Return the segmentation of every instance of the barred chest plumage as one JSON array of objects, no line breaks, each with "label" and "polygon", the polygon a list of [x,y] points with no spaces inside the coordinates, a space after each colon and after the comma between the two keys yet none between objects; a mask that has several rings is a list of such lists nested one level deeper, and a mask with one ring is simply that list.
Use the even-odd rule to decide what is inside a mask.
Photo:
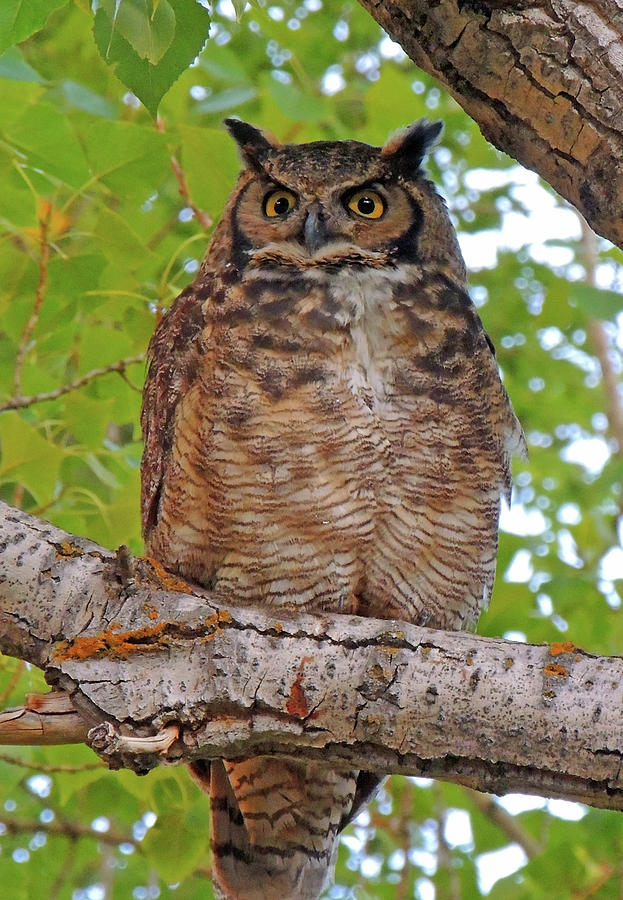
[{"label": "barred chest plumage", "polygon": [[214,587],[229,599],[300,606],[309,610],[332,609],[390,617],[403,615],[406,605],[413,620],[448,624],[474,617],[489,594],[493,575],[499,494],[506,477],[504,448],[489,395],[500,381],[482,327],[467,295],[442,275],[408,264],[368,268],[358,263],[338,270],[327,264],[293,274],[287,267],[264,265],[249,269],[237,283],[215,287],[221,302],[206,301],[197,379],[179,405],[161,538],[176,554],[181,573]]}]

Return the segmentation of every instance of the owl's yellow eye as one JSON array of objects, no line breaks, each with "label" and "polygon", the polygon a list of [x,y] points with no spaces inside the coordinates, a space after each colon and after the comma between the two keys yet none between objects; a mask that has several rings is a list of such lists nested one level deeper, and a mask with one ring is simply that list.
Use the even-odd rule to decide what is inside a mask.
[{"label": "owl's yellow eye", "polygon": [[269,193],[264,200],[264,212],[266,216],[271,218],[284,216],[295,208],[298,202],[297,197],[291,192],[280,188]]},{"label": "owl's yellow eye", "polygon": [[350,195],[347,199],[347,208],[361,217],[369,219],[377,219],[381,217],[385,211],[385,203],[380,194],[375,191],[368,189],[361,189]]}]

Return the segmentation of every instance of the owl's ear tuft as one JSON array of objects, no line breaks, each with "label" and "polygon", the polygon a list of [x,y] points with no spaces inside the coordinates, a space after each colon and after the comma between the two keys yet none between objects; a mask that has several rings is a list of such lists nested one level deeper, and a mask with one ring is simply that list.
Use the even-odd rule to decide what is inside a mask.
[{"label": "owl's ear tuft", "polygon": [[244,161],[256,168],[260,168],[269,151],[280,145],[276,139],[248,123],[232,118],[228,118],[223,121],[230,133],[238,144]]},{"label": "owl's ear tuft", "polygon": [[443,121],[430,122],[426,119],[421,119],[403,128],[398,129],[390,134],[381,151],[381,155],[397,168],[402,173],[414,175],[420,168],[422,163],[430,148],[437,139],[443,128]]}]

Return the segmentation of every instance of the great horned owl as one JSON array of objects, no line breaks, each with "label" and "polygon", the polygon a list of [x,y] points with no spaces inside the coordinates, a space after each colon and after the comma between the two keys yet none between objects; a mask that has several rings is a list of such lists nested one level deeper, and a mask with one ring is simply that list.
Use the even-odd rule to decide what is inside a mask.
[{"label": "great horned owl", "polygon": [[[440,123],[418,122],[391,135],[382,148],[353,141],[282,145],[247,123],[230,119],[225,123],[241,148],[244,165],[195,281],[177,299],[152,338],[143,410],[142,515],[147,552],[176,573],[207,586],[228,602],[399,619],[453,630],[473,624],[489,598],[494,578],[500,498],[510,492],[509,454],[523,448],[523,435],[499,376],[492,346],[466,291],[465,267],[445,205],[422,171],[423,156],[440,131]],[[221,897],[249,900],[312,900],[327,883],[339,832],[353,816],[377,780],[370,774],[313,763],[263,757],[241,762],[195,763],[195,775],[211,793],[215,885]]]}]

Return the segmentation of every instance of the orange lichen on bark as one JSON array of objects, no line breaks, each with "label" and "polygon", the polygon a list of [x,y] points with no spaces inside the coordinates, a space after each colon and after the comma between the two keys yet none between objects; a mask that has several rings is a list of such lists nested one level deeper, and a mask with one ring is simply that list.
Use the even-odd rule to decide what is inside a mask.
[{"label": "orange lichen on bark", "polygon": [[504,664],[505,668],[509,669],[510,668],[514,665],[514,661],[511,657],[507,657],[506,659],[505,657]]},{"label": "orange lichen on bark", "polygon": [[554,677],[568,677],[568,671],[564,666],[556,664],[549,664],[544,667],[544,672],[547,676]]},{"label": "orange lichen on bark", "polygon": [[163,588],[168,591],[192,594],[194,590],[190,584],[169,572],[159,561],[147,556],[136,557],[145,561],[149,564],[158,580]]},{"label": "orange lichen on bark", "polygon": [[124,632],[118,631],[119,623],[112,623],[110,627],[97,635],[85,637],[78,637],[71,641],[64,641],[59,643],[54,654],[55,660],[61,662],[67,660],[84,660],[103,656],[116,657],[126,657],[140,651],[158,650],[162,645],[161,637],[168,624],[164,622],[152,627],[145,627]]},{"label": "orange lichen on bark", "polygon": [[368,670],[367,674],[372,678],[376,680],[387,680],[390,676],[389,670],[385,670],[378,664],[374,664],[372,668]]},{"label": "orange lichen on bark", "polygon": [[232,620],[231,614],[225,610],[218,609],[215,613],[208,617],[205,621],[205,626],[213,628],[218,627],[221,623],[230,624]]},{"label": "orange lichen on bark", "polygon": [[56,554],[57,558],[70,558],[79,557],[83,555],[82,549],[69,541],[64,541],[57,545]]},{"label": "orange lichen on bark", "polygon": [[565,641],[563,642],[554,642],[550,647],[549,652],[550,656],[554,657],[562,654],[575,652],[576,648],[575,645],[570,641]]},{"label": "orange lichen on bark", "polygon": [[232,619],[231,615],[228,611],[219,609],[205,620],[205,626],[213,630],[201,639],[204,642],[209,642],[213,640],[218,633],[222,632],[221,624],[224,623],[226,624],[231,623]]},{"label": "orange lichen on bark", "polygon": [[158,618],[158,610],[153,604],[149,603],[144,603],[143,607],[149,618],[149,619],[154,620]]},{"label": "orange lichen on bark", "polygon": [[309,712],[307,701],[301,684],[306,663],[312,661],[312,657],[306,656],[301,659],[296,677],[290,690],[290,695],[286,705],[286,709],[289,714],[303,718],[307,716]]}]

